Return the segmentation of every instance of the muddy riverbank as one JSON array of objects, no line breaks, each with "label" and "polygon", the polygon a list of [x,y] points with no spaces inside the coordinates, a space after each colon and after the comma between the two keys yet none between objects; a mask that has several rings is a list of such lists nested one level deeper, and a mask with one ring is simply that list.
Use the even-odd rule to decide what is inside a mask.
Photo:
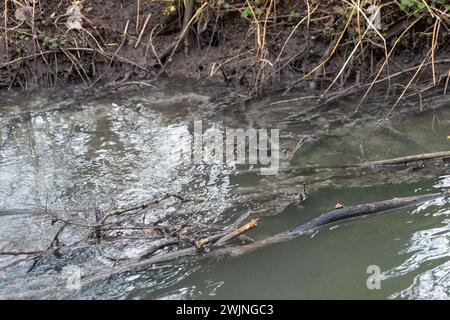
[{"label": "muddy riverbank", "polygon": [[289,89],[297,86],[310,89],[306,94],[324,98],[370,88],[371,83],[387,83],[399,91],[398,96],[422,93],[437,85],[442,92],[447,88],[449,65],[448,7],[435,3],[429,8],[402,6],[401,2],[394,1],[387,4],[372,5],[368,2],[321,1],[185,1],[146,1],[126,0],[110,2],[99,0],[46,2],[8,1],[1,4],[4,20],[0,35],[0,86],[10,88],[60,87],[70,83],[83,84],[87,87],[101,86],[112,87],[133,85],[150,86],[149,82],[158,78],[182,77],[212,83],[225,83],[238,85],[246,96],[260,95],[268,89]]}]

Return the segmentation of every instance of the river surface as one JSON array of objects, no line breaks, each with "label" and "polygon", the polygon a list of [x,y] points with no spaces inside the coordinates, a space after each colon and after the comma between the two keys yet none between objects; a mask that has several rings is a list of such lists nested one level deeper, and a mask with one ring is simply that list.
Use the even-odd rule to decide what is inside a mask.
[{"label": "river surface", "polygon": [[[450,187],[450,170],[443,164],[421,166],[415,165],[400,169],[371,171],[336,169],[305,170],[301,167],[320,165],[341,165],[422,153],[450,150],[450,97],[441,97],[431,103],[406,102],[397,108],[389,120],[381,121],[391,108],[382,91],[373,94],[357,113],[350,116],[358,104],[359,97],[348,97],[316,109],[312,101],[301,100],[284,103],[275,102],[296,96],[273,95],[239,106],[232,103],[239,95],[231,88],[208,86],[161,83],[154,89],[115,92],[107,95],[87,95],[80,89],[26,93],[0,92],[0,251],[42,250],[51,242],[57,229],[47,216],[34,212],[39,208],[50,206],[56,210],[93,211],[96,207],[113,208],[160,197],[167,193],[176,193],[196,200],[185,206],[172,199],[150,211],[148,221],[187,217],[195,211],[195,222],[205,224],[228,224],[247,210],[255,211],[260,219],[259,226],[247,234],[256,240],[293,228],[335,207],[337,203],[349,205],[435,192]],[[27,272],[31,262],[24,257],[0,256],[0,297],[99,299],[226,299],[262,298],[273,299],[347,298],[370,299],[450,299],[450,204],[444,200],[435,200],[421,205],[365,218],[339,222],[311,234],[236,257],[197,258],[182,259],[122,273],[112,279],[100,280],[78,290],[52,291],[58,284],[65,266],[78,266],[82,273],[110,268],[112,263],[103,256],[115,254],[132,257],[140,245],[101,248],[94,254],[81,250],[43,259],[31,272]],[[192,132],[195,121],[202,121],[203,130],[234,128],[278,129],[280,137],[280,168],[277,175],[261,175],[258,166],[216,163],[205,165],[185,165],[180,156],[184,138]],[[311,185],[307,200],[299,204],[298,192],[306,184]],[[367,286],[374,269],[380,271],[379,287]],[[76,231],[60,240],[69,243],[76,238]],[[15,259],[25,260],[12,268],[5,267]]]}]

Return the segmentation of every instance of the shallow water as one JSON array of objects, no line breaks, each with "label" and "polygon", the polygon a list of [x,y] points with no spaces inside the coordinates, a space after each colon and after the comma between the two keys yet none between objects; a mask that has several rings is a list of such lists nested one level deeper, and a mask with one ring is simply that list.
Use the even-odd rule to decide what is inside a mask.
[{"label": "shallow water", "polygon": [[[37,207],[51,206],[55,210],[81,209],[87,212],[97,207],[110,208],[160,197],[166,193],[186,194],[195,201],[185,206],[172,199],[151,211],[148,222],[201,212],[194,217],[198,223],[227,224],[248,209],[260,212],[260,225],[248,235],[257,239],[290,229],[334,208],[336,202],[348,205],[432,192],[450,186],[450,173],[445,166],[371,172],[334,169],[311,171],[298,168],[311,165],[339,165],[450,149],[450,98],[443,97],[420,112],[414,103],[405,103],[391,119],[379,123],[391,106],[376,94],[365,104],[361,113],[349,118],[359,101],[357,97],[344,98],[317,111],[306,112],[313,103],[304,101],[270,105],[275,101],[286,98],[274,95],[248,104],[235,113],[231,101],[236,95],[231,88],[160,84],[157,89],[121,92],[87,97],[73,89],[62,92],[45,92],[26,94],[0,93],[0,120],[0,248],[10,250],[41,249],[46,247],[57,230],[44,215],[33,214]],[[84,249],[44,259],[33,272],[27,273],[28,262],[0,273],[0,296],[51,298],[191,299],[203,298],[450,298],[450,205],[443,200],[426,203],[416,208],[403,209],[371,217],[338,223],[314,233],[234,258],[185,259],[119,274],[105,281],[97,281],[79,290],[56,292],[52,289],[64,284],[63,268],[69,265],[80,266],[83,273],[112,268],[105,256],[113,254],[132,257],[144,244],[96,247],[95,252]],[[237,164],[185,165],[180,156],[184,137],[192,132],[194,120],[201,120],[204,128],[275,128],[280,130],[281,168],[276,176],[261,176],[258,170]],[[380,267],[381,275],[380,289],[368,289],[368,266]],[[299,205],[296,193],[304,183],[311,184],[308,200]],[[2,256],[0,267],[17,258]],[[61,241],[74,242],[77,236],[74,232]],[[19,214],[4,214],[17,209],[28,210]],[[297,150],[295,146],[305,137],[307,141]]]}]

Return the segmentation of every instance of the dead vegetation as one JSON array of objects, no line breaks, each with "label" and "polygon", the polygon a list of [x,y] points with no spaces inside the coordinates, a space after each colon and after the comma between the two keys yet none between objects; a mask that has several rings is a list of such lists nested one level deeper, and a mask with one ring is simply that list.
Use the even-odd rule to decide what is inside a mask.
[{"label": "dead vegetation", "polygon": [[286,93],[296,87],[311,89],[306,96],[321,102],[362,90],[362,98],[358,110],[374,86],[381,83],[389,85],[387,95],[396,95],[391,112],[403,98],[413,95],[420,96],[435,87],[442,94],[447,93],[450,74],[449,41],[450,2],[443,0],[404,0],[388,1],[366,0],[303,1],[273,0],[144,0],[128,0],[109,2],[97,0],[46,2],[38,0],[4,0],[1,6],[3,24],[0,29],[0,85],[8,87],[18,86],[29,88],[41,85],[54,86],[79,80],[90,88],[97,83],[115,86],[130,85],[149,85],[143,80],[153,80],[161,76],[181,75],[241,84],[248,89],[248,97],[256,97],[270,88],[284,88]]},{"label": "dead vegetation", "polygon": [[[186,204],[191,201],[176,194],[167,194],[163,197],[124,207],[108,210],[95,209],[94,211],[84,212],[77,210],[62,211],[53,209],[48,206],[37,209],[34,213],[40,213],[53,226],[57,226],[56,231],[50,242],[44,250],[0,250],[0,256],[16,256],[20,258],[2,266],[0,270],[7,270],[19,264],[31,260],[33,262],[27,272],[33,271],[37,264],[46,257],[54,255],[69,254],[87,246],[93,247],[117,243],[123,241],[129,245],[144,241],[146,245],[133,260],[136,262],[156,256],[168,251],[169,255],[187,249],[192,250],[193,254],[207,251],[212,247],[220,247],[237,238],[244,243],[252,242],[252,239],[243,234],[256,227],[258,219],[250,218],[250,213],[245,213],[228,225],[201,224],[195,221],[196,215],[202,214],[200,205],[187,219],[162,219],[149,223],[146,218],[156,206],[160,206],[169,200],[177,201],[181,204]],[[62,240],[66,234],[76,237],[76,241],[69,242]],[[112,261],[117,261],[122,258],[107,256]]]}]

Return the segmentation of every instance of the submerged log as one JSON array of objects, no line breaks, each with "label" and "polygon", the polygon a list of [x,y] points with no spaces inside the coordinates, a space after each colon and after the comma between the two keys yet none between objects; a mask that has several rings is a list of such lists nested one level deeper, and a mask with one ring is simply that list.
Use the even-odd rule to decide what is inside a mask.
[{"label": "submerged log", "polygon": [[323,226],[339,221],[346,220],[362,216],[384,212],[416,205],[429,201],[441,198],[450,198],[450,190],[446,190],[437,193],[393,199],[372,203],[363,204],[336,209],[323,214],[314,219],[291,230],[283,232],[261,240],[258,240],[248,245],[221,248],[217,250],[216,254],[222,255],[226,254],[234,256],[241,255],[269,245],[286,241],[293,239],[301,235],[312,232]]}]

